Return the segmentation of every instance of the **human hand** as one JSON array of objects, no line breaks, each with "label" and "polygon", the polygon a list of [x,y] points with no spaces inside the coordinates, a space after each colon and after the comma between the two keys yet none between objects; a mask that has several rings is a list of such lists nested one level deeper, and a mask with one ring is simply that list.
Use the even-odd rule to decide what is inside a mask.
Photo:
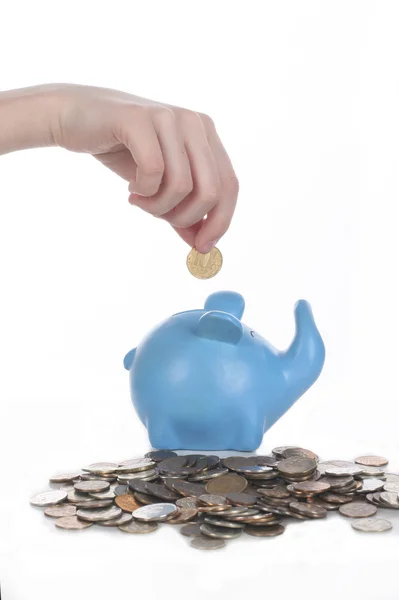
[{"label": "human hand", "polygon": [[51,125],[52,135],[55,144],[72,151],[89,153],[129,183],[129,202],[154,216],[165,219],[190,246],[195,246],[201,252],[208,253],[228,229],[235,209],[238,192],[238,182],[230,160],[211,119],[206,115],[109,89],[72,85],[61,85],[58,90],[58,109]]}]

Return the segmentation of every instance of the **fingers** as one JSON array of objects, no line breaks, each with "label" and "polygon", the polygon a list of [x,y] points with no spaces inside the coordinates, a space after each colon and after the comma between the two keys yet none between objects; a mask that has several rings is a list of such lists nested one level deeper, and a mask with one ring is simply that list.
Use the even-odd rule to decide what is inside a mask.
[{"label": "fingers", "polygon": [[204,115],[171,107],[158,107],[141,113],[141,119],[135,119],[125,142],[137,167],[135,180],[131,181],[129,188],[130,194],[129,201],[153,215],[164,219],[170,223],[184,240],[191,245],[195,245],[200,252],[209,252],[227,230],[233,217],[238,195],[238,182],[229,158],[210,118]]},{"label": "fingers", "polygon": [[191,168],[191,173],[194,186],[193,191],[170,212],[164,218],[176,228],[183,229],[190,227],[203,219],[216,205],[220,199],[221,189],[217,165],[208,141],[205,129],[200,117],[194,112],[185,117],[190,121],[185,123],[185,144]]},{"label": "fingers", "polygon": [[161,185],[157,193],[149,198],[145,198],[132,194],[128,200],[153,215],[160,217],[168,213],[193,191],[193,182],[191,173],[190,162],[188,158],[182,133],[176,122],[176,118],[173,112],[167,108],[154,115],[153,121],[163,155],[164,164],[166,165]]},{"label": "fingers", "polygon": [[161,183],[165,168],[163,155],[158,138],[151,119],[146,111],[141,110],[134,114],[123,127],[123,138],[121,141],[126,145],[130,152],[137,167],[135,180],[131,181],[129,191],[136,193],[142,196],[151,196],[157,193]]},{"label": "fingers", "polygon": [[228,230],[236,207],[239,188],[239,184],[229,157],[214,127],[209,137],[209,143],[216,161],[221,185],[221,192],[219,200],[203,222],[196,236],[195,245],[200,252],[209,252],[212,248]]}]

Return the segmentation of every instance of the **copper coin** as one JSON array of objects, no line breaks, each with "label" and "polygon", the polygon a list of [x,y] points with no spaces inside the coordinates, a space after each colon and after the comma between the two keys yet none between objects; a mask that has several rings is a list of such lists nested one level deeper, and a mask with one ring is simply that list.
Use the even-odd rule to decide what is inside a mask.
[{"label": "copper coin", "polygon": [[371,456],[361,456],[355,459],[355,463],[362,465],[368,466],[379,467],[387,465],[389,461],[385,458],[380,456],[375,456],[369,455]]},{"label": "copper coin", "polygon": [[196,516],[198,512],[196,509],[192,508],[180,508],[180,513],[174,518],[166,520],[168,524],[173,524],[171,525],[185,523],[192,520]]},{"label": "copper coin", "polygon": [[225,505],[205,506],[198,506],[197,510],[199,514],[205,513],[214,514],[223,513],[230,509],[232,505],[228,504],[223,504]]},{"label": "copper coin", "polygon": [[274,537],[280,535],[285,532],[285,527],[279,524],[268,527],[259,527],[255,526],[247,525],[245,532],[250,535],[257,537]]},{"label": "copper coin", "polygon": [[125,512],[131,513],[135,510],[140,507],[140,505],[136,500],[134,496],[130,494],[124,494],[126,495],[121,495],[116,497],[115,500],[115,504]]},{"label": "copper coin", "polygon": [[240,515],[247,514],[247,507],[243,506],[237,506],[235,507],[230,507],[225,511],[223,511],[223,517],[230,518],[230,517]]},{"label": "copper coin", "polygon": [[222,539],[216,539],[208,538],[202,535],[193,539],[192,538],[190,545],[194,548],[204,550],[213,550],[223,548],[227,543]]},{"label": "copper coin", "polygon": [[373,505],[362,502],[353,502],[346,505],[340,506],[339,511],[343,516],[355,518],[359,518],[370,517],[377,513],[377,507]]},{"label": "copper coin", "polygon": [[120,516],[120,517],[114,519],[103,521],[96,522],[98,526],[99,525],[103,527],[118,527],[122,525],[125,525],[129,523],[133,520],[133,518],[132,514],[125,512],[123,512]]},{"label": "copper coin", "polygon": [[60,474],[54,475],[48,480],[52,483],[72,483],[75,479],[79,479],[81,472],[72,472],[74,473]]},{"label": "copper coin", "polygon": [[95,493],[109,490],[110,486],[109,482],[97,480],[90,480],[86,481],[82,481],[75,484],[75,490],[81,493]]},{"label": "copper coin", "polygon": [[232,504],[238,506],[253,506],[256,504],[257,498],[246,493],[238,492],[231,492],[226,494],[226,499]]},{"label": "copper coin", "polygon": [[158,523],[147,523],[133,520],[127,524],[119,526],[119,529],[124,532],[134,534],[141,534],[152,533],[158,529]]},{"label": "copper coin", "polygon": [[285,459],[279,462],[277,468],[282,475],[290,477],[311,475],[317,468],[317,463],[313,459],[293,456],[293,457]]},{"label": "copper coin", "polygon": [[76,516],[66,516],[57,519],[55,523],[56,527],[63,529],[70,530],[82,530],[91,527],[93,523],[79,520]]},{"label": "copper coin", "polygon": [[302,482],[298,482],[293,484],[294,490],[298,492],[305,493],[319,494],[328,491],[330,488],[330,484],[326,482],[318,481],[306,481]]},{"label": "copper coin", "polygon": [[298,513],[306,517],[315,518],[324,518],[328,515],[326,509],[320,507],[313,504],[306,503],[302,502],[293,502],[288,506],[293,512]]},{"label": "copper coin", "polygon": [[230,473],[211,480],[207,483],[206,488],[206,492],[209,494],[216,494],[225,495],[232,492],[243,492],[246,488],[248,484],[247,480],[245,478],[234,473]]},{"label": "copper coin", "polygon": [[64,504],[59,505],[51,506],[45,509],[44,514],[49,517],[58,518],[63,517],[76,516],[76,507],[72,505]]},{"label": "copper coin", "polygon": [[353,497],[336,494],[338,493],[327,492],[320,497],[327,502],[339,504],[344,504],[352,502],[352,498]]}]

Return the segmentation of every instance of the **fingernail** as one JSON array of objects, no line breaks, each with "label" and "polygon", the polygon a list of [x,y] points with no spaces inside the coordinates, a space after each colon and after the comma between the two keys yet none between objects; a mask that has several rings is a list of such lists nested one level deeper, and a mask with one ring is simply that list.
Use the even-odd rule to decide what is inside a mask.
[{"label": "fingernail", "polygon": [[213,240],[204,245],[203,250],[203,252],[204,254],[209,253],[216,244],[218,240]]}]

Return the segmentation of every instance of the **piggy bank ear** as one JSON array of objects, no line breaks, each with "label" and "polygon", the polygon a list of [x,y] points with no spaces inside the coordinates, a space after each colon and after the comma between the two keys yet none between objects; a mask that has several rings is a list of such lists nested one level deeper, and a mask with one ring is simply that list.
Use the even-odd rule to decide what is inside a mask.
[{"label": "piggy bank ear", "polygon": [[238,293],[230,291],[220,291],[222,292],[217,292],[209,296],[206,301],[204,307],[206,311],[222,311],[234,315],[237,319],[241,319],[245,308],[245,302],[243,297]]},{"label": "piggy bank ear", "polygon": [[240,321],[235,316],[219,311],[211,311],[202,315],[198,322],[197,333],[198,336],[211,340],[233,344],[237,344],[240,340],[243,334],[243,327]]},{"label": "piggy bank ear", "polygon": [[131,351],[127,353],[124,359],[124,366],[126,370],[130,370],[131,367],[133,363],[136,350],[137,349],[132,349]]}]

